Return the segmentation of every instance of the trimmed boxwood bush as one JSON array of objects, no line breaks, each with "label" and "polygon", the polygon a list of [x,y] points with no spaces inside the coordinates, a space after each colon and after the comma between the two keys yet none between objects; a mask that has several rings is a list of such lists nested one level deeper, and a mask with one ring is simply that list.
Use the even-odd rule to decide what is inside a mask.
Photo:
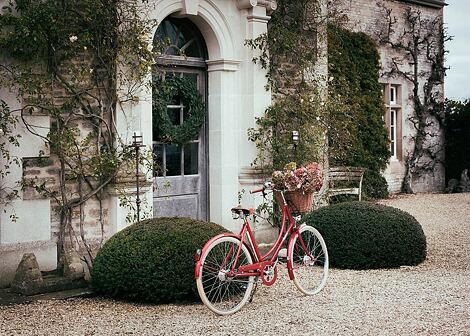
[{"label": "trimmed boxwood bush", "polygon": [[189,218],[155,218],[136,223],[117,233],[106,242],[96,256],[91,274],[92,287],[97,293],[120,298],[125,298],[153,302],[165,302],[187,300],[197,299],[197,290],[195,285],[194,274],[195,262],[194,257],[196,250],[202,247],[212,236],[227,230],[216,224],[200,221]]},{"label": "trimmed boxwood bush", "polygon": [[413,216],[396,208],[364,202],[346,202],[325,207],[308,214],[305,219],[306,223],[318,229],[324,238],[328,249],[331,266],[335,267],[353,269],[370,269],[398,267],[404,265],[417,265],[426,259],[426,238],[421,226]]}]

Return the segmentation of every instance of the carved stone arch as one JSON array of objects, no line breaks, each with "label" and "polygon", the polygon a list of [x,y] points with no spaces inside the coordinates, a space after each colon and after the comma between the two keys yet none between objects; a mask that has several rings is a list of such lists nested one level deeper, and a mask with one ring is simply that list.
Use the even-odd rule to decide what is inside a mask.
[{"label": "carved stone arch", "polygon": [[[156,6],[150,16],[159,22],[171,15],[177,17],[188,17],[198,27],[202,34],[206,43],[208,49],[209,59],[217,59],[226,58],[231,59],[235,57],[235,46],[233,34],[228,20],[222,10],[216,6],[213,2],[204,0],[200,1],[185,0],[171,0],[167,1],[162,1]],[[154,36],[157,26],[151,35]]]},{"label": "carved stone arch", "polygon": [[[257,154],[255,145],[247,139],[246,130],[254,125],[256,118],[260,116],[271,102],[271,93],[265,90],[266,82],[266,71],[252,61],[257,51],[245,46],[246,39],[253,39],[266,32],[270,13],[275,7],[275,1],[262,0],[155,0],[153,8],[146,17],[161,22],[168,17],[189,19],[199,30],[207,47],[208,57],[205,61],[207,66],[207,121],[206,125],[208,149],[205,154],[208,160],[208,171],[209,219],[233,231],[237,231],[240,223],[232,221],[229,209],[237,202],[237,195],[240,190],[254,188],[258,181],[254,180],[249,168]],[[128,129],[141,131],[146,144],[152,147],[152,93],[144,87],[141,93],[137,104],[123,107],[122,120],[130,120],[133,124],[121,132],[128,133]],[[155,190],[149,190],[144,197],[150,200],[157,194]],[[257,207],[256,200],[246,199],[244,205]],[[116,217],[122,217],[118,212],[124,213],[125,209],[120,209],[116,199]],[[149,42],[152,41],[158,26],[149,36]]]}]

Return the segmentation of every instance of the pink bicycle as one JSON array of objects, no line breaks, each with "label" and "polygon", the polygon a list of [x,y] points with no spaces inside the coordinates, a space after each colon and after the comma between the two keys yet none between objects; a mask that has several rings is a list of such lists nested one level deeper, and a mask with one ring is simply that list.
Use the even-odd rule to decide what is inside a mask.
[{"label": "pink bicycle", "polygon": [[[280,205],[282,212],[282,219],[279,235],[273,247],[266,254],[261,255],[250,226],[248,218],[254,213],[253,209],[249,209],[238,207],[231,209],[234,218],[241,218],[244,222],[239,234],[225,233],[215,236],[206,243],[203,248],[196,253],[196,260],[195,275],[198,292],[204,304],[215,313],[221,315],[226,315],[234,313],[243,307],[248,300],[252,300],[259,278],[263,284],[270,286],[274,284],[277,278],[277,268],[279,252],[288,238],[287,253],[287,266],[289,277],[300,291],[308,296],[318,293],[326,284],[329,266],[328,254],[325,242],[320,233],[314,228],[305,224],[298,225],[301,216],[293,217],[285,198],[282,190],[275,190],[279,193],[283,201]],[[262,188],[249,192],[254,193],[273,190],[272,183],[266,183]]]}]

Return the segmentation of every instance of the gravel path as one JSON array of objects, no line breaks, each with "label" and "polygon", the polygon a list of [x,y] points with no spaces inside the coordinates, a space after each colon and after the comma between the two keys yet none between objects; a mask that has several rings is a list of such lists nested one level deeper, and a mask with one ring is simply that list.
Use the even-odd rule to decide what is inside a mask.
[{"label": "gravel path", "polygon": [[296,335],[470,335],[470,193],[444,195],[434,194],[403,196],[380,203],[400,208],[414,215],[424,228],[428,243],[428,259],[418,267],[368,271],[332,270],[326,288],[314,297],[302,297],[287,277],[285,268],[281,267],[278,282],[272,287],[259,287],[253,303],[246,305],[240,312],[228,317],[220,317],[213,314],[201,304],[189,305],[145,305],[119,302],[102,299],[72,299],[65,301],[43,301],[0,308],[0,335],[214,335],[251,334],[274,335],[283,334]]}]

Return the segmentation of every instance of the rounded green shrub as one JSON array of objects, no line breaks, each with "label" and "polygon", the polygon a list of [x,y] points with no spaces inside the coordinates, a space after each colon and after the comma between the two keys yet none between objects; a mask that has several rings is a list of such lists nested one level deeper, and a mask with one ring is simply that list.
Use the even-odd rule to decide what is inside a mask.
[{"label": "rounded green shrub", "polygon": [[227,230],[216,224],[187,218],[174,218],[158,218],[146,220],[136,223],[117,233],[106,242],[96,256],[91,274],[92,287],[97,293],[114,297],[153,302],[165,302],[197,299],[197,291],[194,278],[195,261],[194,257],[196,250],[201,248],[212,237]]},{"label": "rounded green shrub", "polygon": [[388,186],[387,182],[380,172],[376,172],[378,171],[367,170],[364,175],[363,186],[363,196],[367,199],[380,199],[387,198],[389,195],[388,190]]},{"label": "rounded green shrub", "polygon": [[421,226],[413,216],[396,208],[364,202],[346,202],[325,207],[308,214],[305,219],[306,223],[318,229],[324,238],[327,245],[331,266],[335,267],[353,269],[370,269],[398,267],[404,265],[417,265],[426,259],[426,238]]}]

